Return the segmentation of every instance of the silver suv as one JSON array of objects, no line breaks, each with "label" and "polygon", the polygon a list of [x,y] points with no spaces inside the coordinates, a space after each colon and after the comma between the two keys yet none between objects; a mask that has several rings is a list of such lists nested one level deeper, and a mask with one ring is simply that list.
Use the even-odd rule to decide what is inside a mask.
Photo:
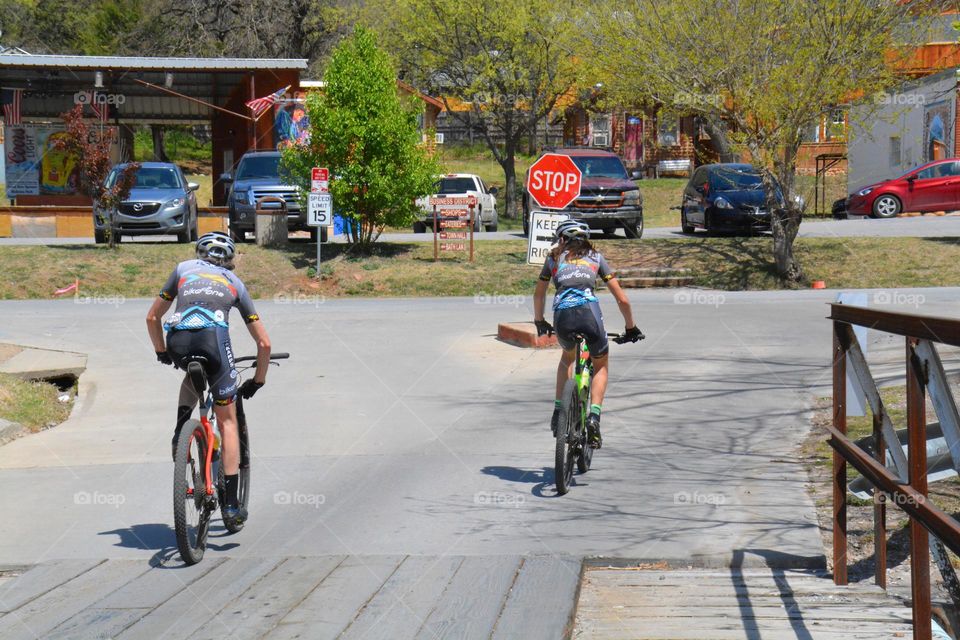
[{"label": "silver suv", "polygon": [[[229,228],[234,241],[244,241],[247,232],[254,232],[257,203],[262,197],[281,197],[286,204],[288,215],[288,231],[311,231],[311,238],[316,238],[316,228],[307,224],[307,211],[301,208],[298,187],[290,184],[290,178],[281,178],[280,173],[281,154],[277,151],[252,151],[244,154],[237,166],[235,174],[225,173],[221,175],[221,180],[232,185],[228,194]],[[278,208],[280,204],[264,202],[263,209]]]}]

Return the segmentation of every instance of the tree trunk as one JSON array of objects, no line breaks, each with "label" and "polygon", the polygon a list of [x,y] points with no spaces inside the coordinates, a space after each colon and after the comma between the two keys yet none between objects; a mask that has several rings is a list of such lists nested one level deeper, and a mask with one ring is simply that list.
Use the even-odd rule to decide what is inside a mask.
[{"label": "tree trunk", "polygon": [[776,269],[779,276],[789,282],[798,283],[803,277],[803,270],[794,255],[793,247],[802,219],[802,211],[794,200],[794,192],[797,148],[786,147],[781,158],[775,163],[777,176],[782,191],[783,203],[778,200],[774,187],[765,176],[764,183],[766,188],[768,209],[771,213],[771,230],[773,238],[773,250]]},{"label": "tree trunk", "polygon": [[506,217],[516,219],[516,187],[515,151],[512,147],[508,145],[505,151],[503,159],[500,163],[505,175],[504,199],[504,204],[503,213]]},{"label": "tree trunk", "polygon": [[153,153],[155,161],[164,162],[170,162],[165,150],[164,142],[165,136],[165,129],[163,125],[151,125],[150,124],[153,144]]},{"label": "tree trunk", "polygon": [[738,162],[740,159],[734,151],[728,137],[725,125],[722,123],[715,123],[711,118],[703,118],[703,124],[704,128],[710,137],[711,143],[719,157],[719,162],[723,163],[730,162]]}]

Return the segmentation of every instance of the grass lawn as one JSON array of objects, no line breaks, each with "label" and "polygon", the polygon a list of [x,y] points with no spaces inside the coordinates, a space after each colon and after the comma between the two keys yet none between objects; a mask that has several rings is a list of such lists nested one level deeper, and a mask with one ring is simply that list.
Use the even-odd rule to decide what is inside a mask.
[{"label": "grass lawn", "polygon": [[[445,255],[434,264],[432,243],[384,243],[377,245],[371,255],[361,256],[347,245],[325,245],[321,281],[314,279],[315,247],[307,242],[295,242],[284,250],[267,250],[251,245],[241,245],[237,272],[256,297],[267,298],[294,293],[327,297],[430,296],[471,296],[477,294],[529,294],[535,283],[538,269],[525,264],[525,241],[511,240],[476,242],[476,263],[467,263],[464,255]],[[54,290],[80,278],[80,296],[153,297],[176,262],[193,256],[191,245],[146,243],[121,245],[117,250],[92,246],[5,246],[0,249],[0,271],[7,275],[0,283],[0,299],[51,298]],[[960,285],[960,238],[813,238],[797,240],[796,251],[809,280],[824,280],[830,288],[868,288]],[[769,237],[701,237],[675,240],[597,240],[597,244],[615,266],[689,268],[697,286],[722,290],[769,290],[783,287],[773,272]],[[57,264],[57,270],[36,270],[35,264]]]},{"label": "grass lawn", "polygon": [[72,404],[59,401],[60,390],[54,385],[42,382],[30,382],[5,374],[0,374],[0,418],[23,425],[34,431],[63,422],[69,415]]}]

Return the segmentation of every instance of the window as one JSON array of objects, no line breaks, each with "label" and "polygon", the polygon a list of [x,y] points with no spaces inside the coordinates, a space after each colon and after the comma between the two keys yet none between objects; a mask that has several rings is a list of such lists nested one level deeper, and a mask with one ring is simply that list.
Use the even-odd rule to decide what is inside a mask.
[{"label": "window", "polygon": [[253,179],[258,178],[277,178],[279,174],[280,157],[278,153],[277,155],[261,155],[249,156],[242,159],[237,172],[237,180]]},{"label": "window", "polygon": [[660,114],[658,118],[657,141],[660,146],[676,146],[680,144],[679,129],[679,122],[676,117]]},{"label": "window", "polygon": [[898,136],[890,136],[890,146],[889,165],[891,168],[895,168],[901,164],[901,138]]},{"label": "window", "polygon": [[591,146],[606,147],[610,146],[610,131],[611,119],[609,115],[603,114],[595,114],[591,116],[590,126],[591,128]]},{"label": "window", "polygon": [[618,157],[610,155],[601,155],[597,156],[572,156],[572,160],[581,171],[584,178],[597,177],[623,179],[627,179],[627,172],[622,162]]},{"label": "window", "polygon": [[824,135],[824,141],[844,140],[846,136],[846,115],[844,109],[833,109],[825,118]]},{"label": "window", "polygon": [[463,193],[476,190],[476,186],[474,182],[473,178],[463,177],[446,177],[441,179],[438,185],[438,194],[454,194]]}]

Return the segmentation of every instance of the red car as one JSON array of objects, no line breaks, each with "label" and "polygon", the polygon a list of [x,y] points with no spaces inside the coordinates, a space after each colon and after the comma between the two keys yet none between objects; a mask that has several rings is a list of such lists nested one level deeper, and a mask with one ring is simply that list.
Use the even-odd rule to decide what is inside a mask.
[{"label": "red car", "polygon": [[847,200],[847,213],[855,215],[870,215],[876,218],[891,218],[902,212],[919,212],[960,210],[960,159],[955,158],[931,162],[913,169],[900,177],[871,185],[858,190],[850,195]]}]

